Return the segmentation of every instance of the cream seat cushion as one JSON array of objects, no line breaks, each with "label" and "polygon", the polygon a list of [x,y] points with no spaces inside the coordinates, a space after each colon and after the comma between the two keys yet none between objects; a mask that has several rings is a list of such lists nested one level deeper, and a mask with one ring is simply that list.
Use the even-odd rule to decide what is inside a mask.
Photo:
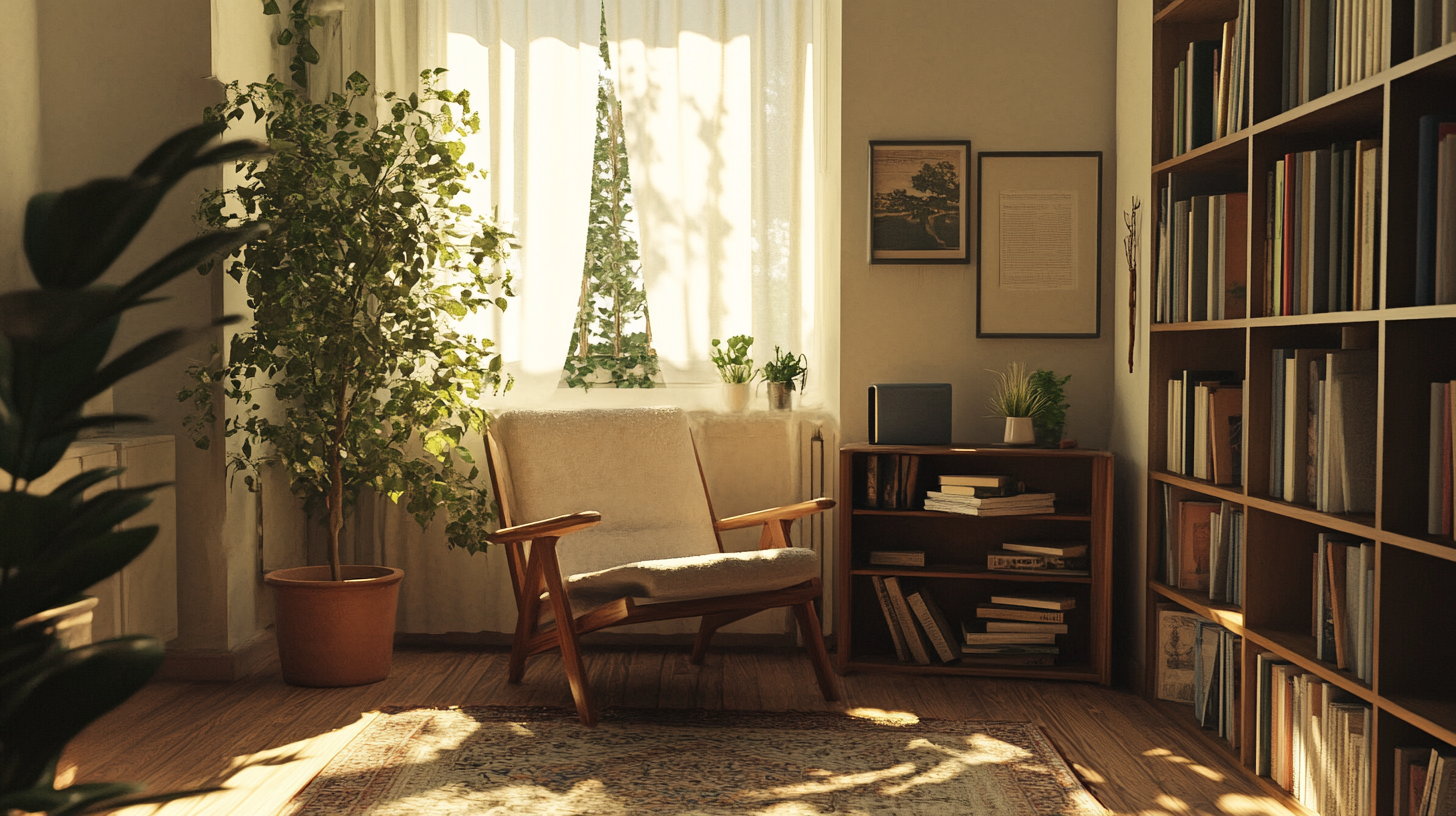
[{"label": "cream seat cushion", "polygon": [[818,553],[799,548],[721,554],[686,415],[676,408],[517,410],[503,412],[493,422],[511,489],[512,525],[588,510],[602,512],[601,523],[563,539],[556,552],[576,611],[621,597],[659,602],[749,593],[789,587],[819,575]]}]

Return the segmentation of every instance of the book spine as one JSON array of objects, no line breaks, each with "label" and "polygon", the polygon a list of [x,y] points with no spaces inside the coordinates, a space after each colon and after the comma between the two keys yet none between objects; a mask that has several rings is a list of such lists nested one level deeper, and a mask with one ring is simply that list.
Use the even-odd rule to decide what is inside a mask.
[{"label": "book spine", "polygon": [[948,663],[955,661],[960,657],[959,644],[948,641],[935,622],[931,614],[922,590],[909,594],[906,599],[917,620],[927,635],[937,654],[943,662]]}]

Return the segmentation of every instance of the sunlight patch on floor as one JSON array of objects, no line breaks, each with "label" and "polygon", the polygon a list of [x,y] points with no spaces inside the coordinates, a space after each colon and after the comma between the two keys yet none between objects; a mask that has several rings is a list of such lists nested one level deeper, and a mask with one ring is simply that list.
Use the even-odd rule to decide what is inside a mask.
[{"label": "sunlight patch on floor", "polygon": [[1276,800],[1266,796],[1252,796],[1240,794],[1224,794],[1218,798],[1217,803],[1220,809],[1231,816],[1290,816],[1291,810]]},{"label": "sunlight patch on floor", "polygon": [[910,712],[898,711],[887,711],[876,708],[861,707],[849,709],[845,712],[849,716],[887,724],[904,726],[918,724],[920,720],[918,716]]}]

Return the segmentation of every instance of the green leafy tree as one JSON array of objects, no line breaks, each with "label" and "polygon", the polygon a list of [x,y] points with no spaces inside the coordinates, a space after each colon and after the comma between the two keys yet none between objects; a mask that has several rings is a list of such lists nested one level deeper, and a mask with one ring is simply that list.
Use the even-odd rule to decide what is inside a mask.
[{"label": "green leafy tree", "polygon": [[934,164],[926,162],[918,173],[911,178],[911,185],[920,195],[913,194],[903,189],[897,189],[876,195],[876,213],[887,215],[903,215],[919,223],[940,248],[946,248],[946,243],[933,228],[933,220],[959,212],[961,187],[954,163],[947,161],[941,161]]},{"label": "green leafy tree", "polygon": [[632,213],[632,190],[621,107],[609,74],[610,64],[604,14],[600,42],[602,65],[599,75],[594,163],[583,277],[579,304],[561,380],[570,387],[588,389],[596,384],[624,388],[650,388],[661,383],[659,359],[651,344],[651,327],[646,294],[639,265],[640,255]]},{"label": "green leafy tree", "polygon": [[[275,77],[244,87],[232,83],[226,100],[206,112],[208,122],[234,121],[249,113],[264,121],[274,157],[240,163],[241,181],[231,189],[209,192],[201,201],[200,218],[219,227],[264,219],[280,227],[240,249],[226,273],[244,286],[255,323],[235,336],[221,369],[193,368],[197,385],[178,396],[195,402],[206,422],[215,382],[240,409],[225,420],[225,435],[243,439],[228,455],[229,465],[253,486],[262,466],[280,464],[310,513],[324,511],[334,578],[339,579],[338,537],[343,519],[365,486],[399,502],[424,526],[441,506],[449,511],[448,542],[475,552],[482,548],[492,509],[464,440],[482,433],[487,419],[477,400],[510,384],[492,341],[465,333],[459,321],[486,309],[506,307],[511,277],[496,264],[508,254],[510,236],[455,198],[484,176],[462,160],[463,138],[480,128],[467,92],[436,88],[439,69],[421,74],[422,92],[406,97],[385,93],[383,122],[355,110],[371,99],[368,80],[357,72],[348,78],[346,91],[316,103]],[[261,410],[258,393],[270,389],[282,412],[279,419]],[[417,442],[425,454],[408,452]]]}]

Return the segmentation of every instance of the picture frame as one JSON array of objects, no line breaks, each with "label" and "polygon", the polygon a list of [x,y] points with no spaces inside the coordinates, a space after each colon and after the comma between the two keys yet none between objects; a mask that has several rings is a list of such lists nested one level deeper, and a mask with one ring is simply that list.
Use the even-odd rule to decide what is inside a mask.
[{"label": "picture frame", "polygon": [[983,152],[978,155],[977,338],[1099,338],[1101,329],[1102,205],[1102,151],[1076,152]]},{"label": "picture frame", "polygon": [[968,140],[875,140],[869,142],[869,263],[874,264],[969,264],[969,179],[971,144]]}]

